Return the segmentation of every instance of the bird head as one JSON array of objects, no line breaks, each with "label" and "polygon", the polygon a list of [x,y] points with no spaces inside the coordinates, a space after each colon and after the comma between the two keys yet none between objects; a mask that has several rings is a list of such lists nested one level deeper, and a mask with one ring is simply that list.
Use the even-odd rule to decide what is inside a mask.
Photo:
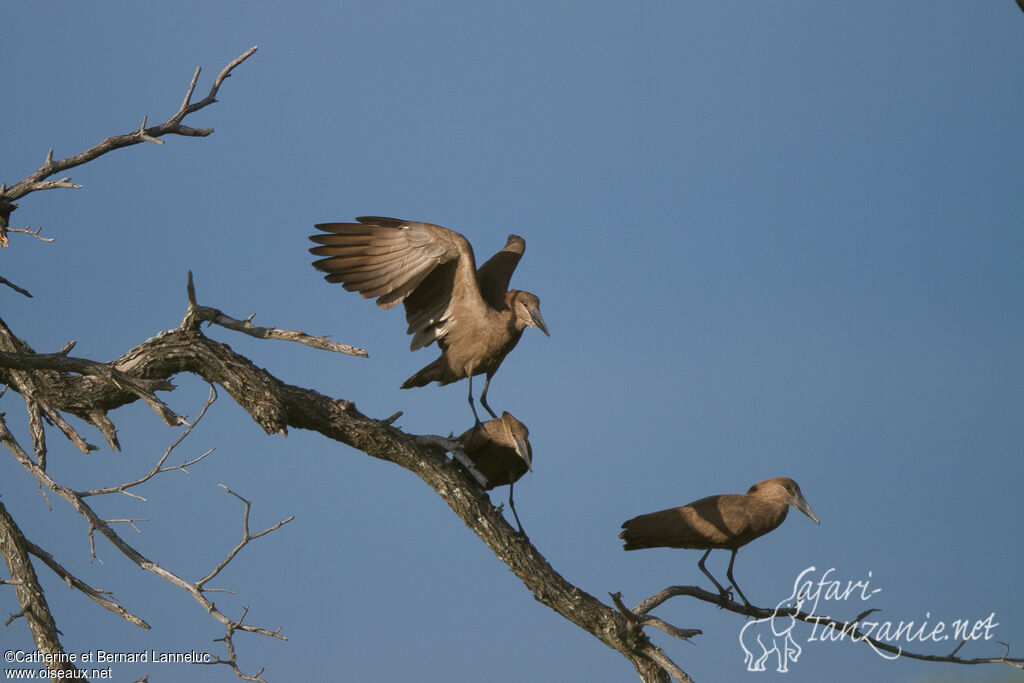
[{"label": "bird head", "polygon": [[532,449],[528,438],[529,432],[526,426],[516,418],[506,411],[502,415],[501,420],[511,436],[516,453],[526,463],[529,470],[532,471]]},{"label": "bird head", "polygon": [[529,292],[514,290],[509,292],[509,296],[511,300],[512,307],[516,315],[517,322],[524,327],[531,326],[539,329],[548,336],[551,336],[540,312],[540,308],[539,298],[535,295]]},{"label": "bird head", "polygon": [[814,513],[805,499],[799,486],[794,480],[784,477],[780,477],[762,481],[749,488],[748,493],[765,499],[776,500],[791,505],[820,526],[820,521]]}]

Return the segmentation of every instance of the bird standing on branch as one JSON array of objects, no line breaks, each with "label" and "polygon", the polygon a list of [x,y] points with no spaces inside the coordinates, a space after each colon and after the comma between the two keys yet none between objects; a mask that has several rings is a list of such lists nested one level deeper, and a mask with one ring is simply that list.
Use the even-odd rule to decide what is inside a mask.
[{"label": "bird standing on branch", "polygon": [[513,496],[514,484],[528,471],[532,471],[532,449],[528,438],[529,432],[526,426],[508,412],[503,412],[503,417],[477,424],[457,438],[465,453],[472,461],[475,467],[485,478],[484,489],[488,491],[498,486],[509,485],[509,504],[521,534],[526,536],[515,508]]},{"label": "bird standing on branch", "polygon": [[785,520],[790,504],[817,524],[821,523],[809,506],[796,482],[788,478],[781,477],[766,480],[753,485],[746,494],[726,494],[707,497],[684,506],[638,516],[623,523],[619,537],[625,541],[624,550],[631,550],[658,547],[707,549],[698,563],[699,568],[715,585],[723,599],[729,599],[731,595],[707,570],[704,563],[713,548],[728,549],[732,552],[727,572],[728,580],[749,608],[750,604],[732,575],[736,554],[739,548],[776,528]]},{"label": "bird standing on branch", "polygon": [[436,342],[443,352],[439,358],[406,380],[400,388],[420,387],[437,380],[442,386],[467,377],[470,381],[468,398],[476,423],[480,422],[473,403],[472,376],[487,374],[480,402],[493,418],[498,418],[485,401],[490,381],[507,354],[516,346],[526,326],[533,326],[550,336],[539,309],[539,298],[529,292],[507,289],[513,272],[526,247],[524,239],[510,234],[506,246],[477,270],[471,245],[461,234],[433,224],[380,217],[358,217],[356,223],[324,223],[315,226],[324,233],[309,237],[319,245],[309,251],[320,258],[312,265],[328,274],[324,277],[368,298],[377,297],[377,306],[386,310],[404,302],[409,334],[413,335],[411,351]]}]

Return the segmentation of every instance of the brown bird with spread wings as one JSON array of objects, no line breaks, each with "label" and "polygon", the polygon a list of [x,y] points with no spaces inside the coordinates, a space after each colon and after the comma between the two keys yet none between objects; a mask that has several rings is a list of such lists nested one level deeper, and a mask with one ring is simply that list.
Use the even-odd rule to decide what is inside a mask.
[{"label": "brown bird with spread wings", "polygon": [[315,226],[324,233],[309,237],[319,245],[309,251],[320,258],[312,265],[327,274],[324,278],[368,298],[377,297],[377,306],[386,310],[404,302],[409,334],[413,335],[411,350],[416,350],[436,341],[442,352],[440,357],[406,380],[400,388],[418,387],[436,381],[443,385],[465,378],[469,378],[469,401],[475,420],[479,423],[473,400],[472,376],[487,374],[480,402],[492,417],[498,418],[485,401],[490,381],[507,354],[516,346],[526,326],[536,327],[550,336],[539,309],[539,298],[529,292],[507,289],[513,272],[526,247],[523,238],[511,234],[504,248],[477,269],[472,248],[463,235],[434,224],[379,217],[358,217],[356,223],[323,223]]},{"label": "brown bird with spread wings", "polygon": [[723,599],[728,599],[730,594],[707,570],[704,563],[713,548],[729,549],[732,553],[727,572],[728,579],[747,606],[751,605],[732,576],[733,566],[738,549],[775,529],[786,519],[790,504],[817,524],[821,524],[809,506],[796,482],[788,478],[781,477],[766,480],[753,485],[746,494],[726,494],[707,497],[684,506],[638,516],[623,523],[620,537],[625,541],[624,550],[631,550],[658,547],[701,549],[707,550],[698,563],[699,568],[713,582]]}]

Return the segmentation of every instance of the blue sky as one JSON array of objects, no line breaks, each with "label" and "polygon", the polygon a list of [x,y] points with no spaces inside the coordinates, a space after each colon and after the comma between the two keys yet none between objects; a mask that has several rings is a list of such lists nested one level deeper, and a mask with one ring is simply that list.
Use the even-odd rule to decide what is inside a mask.
[{"label": "blue sky", "polygon": [[[593,3],[245,3],[3,3],[4,110],[0,180],[12,184],[40,166],[50,146],[58,158],[176,112],[195,66],[202,65],[201,94],[224,64],[254,44],[261,49],[222,86],[218,103],[186,121],[215,134],[122,150],[69,173],[84,189],[30,194],[11,218],[57,240],[49,245],[17,234],[0,256],[0,274],[33,292],[33,300],[0,290],[2,319],[40,352],[77,340],[76,355],[106,361],[179,322],[185,311],[185,272],[193,270],[200,302],[257,323],[322,334],[369,350],[368,361],[214,329],[207,331],[287,382],[351,400],[373,418],[405,411],[397,425],[410,433],[459,434],[470,425],[465,383],[399,392],[401,381],[434,358],[435,350],[409,353],[403,316],[322,281],[306,251],[313,224],[373,214],[436,222],[466,234],[483,260],[517,232],[529,245],[512,284],[539,294],[551,339],[530,329],[492,382],[488,402],[529,425],[536,467],[515,489],[519,514],[535,545],[567,579],[600,599],[620,590],[629,605],[671,584],[706,584],[693,550],[622,551],[616,534],[626,518],[783,475],[796,479],[823,524],[798,516],[738,553],[736,576],[753,603],[773,606],[807,566],[881,589],[868,603],[891,621],[982,619],[995,612],[994,637],[1024,654],[1024,594],[1020,589],[1024,406],[1024,128],[1024,16],[1012,1],[987,2]],[[217,486],[221,481],[253,501],[254,528],[294,515],[295,522],[249,546],[222,577],[218,607],[286,633],[288,643],[237,636],[241,666],[275,680],[620,681],[634,677],[627,661],[537,602],[428,487],[407,472],[310,433],[268,437],[224,393],[180,451],[182,457],[218,449],[187,475],[172,471],[142,491],[146,503],[124,497],[97,502],[103,515],[151,520],[125,535],[143,551],[187,576],[203,576],[241,534],[241,505]],[[154,625],[148,633],[125,624],[40,569],[67,650],[216,650],[220,629],[186,594],[133,566],[102,540],[90,565],[86,526],[58,499],[50,510],[12,458],[0,458],[0,495],[29,538]],[[703,603],[677,598],[656,613],[679,626],[704,629],[693,645],[652,636],[695,680],[1009,681],[1011,669],[885,661],[863,646],[808,642],[809,628],[797,627],[804,655],[787,673],[747,674],[737,638],[743,621]],[[50,472],[76,489],[118,483],[146,472],[178,433],[136,404],[114,412],[123,450],[84,456],[51,440]],[[236,680],[228,670],[121,666],[114,680]],[[178,413],[195,415],[208,391],[195,377],[179,376],[167,400]],[[0,402],[12,429],[28,443],[20,398],[9,392]],[[2,649],[32,649],[22,623],[0,630]],[[963,656],[999,656],[995,640],[964,646]],[[827,610],[850,619],[865,607],[835,603]],[[12,591],[0,591],[0,613],[17,611]],[[723,576],[728,553],[712,553],[709,568]],[[953,647],[912,645],[942,655]]]}]

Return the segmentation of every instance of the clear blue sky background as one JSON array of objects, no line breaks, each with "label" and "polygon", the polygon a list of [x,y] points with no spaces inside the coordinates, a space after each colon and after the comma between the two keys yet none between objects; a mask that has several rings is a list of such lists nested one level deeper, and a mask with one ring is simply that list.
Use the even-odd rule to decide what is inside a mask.
[{"label": "clear blue sky background", "polygon": [[[263,324],[323,334],[370,350],[368,361],[211,328],[209,332],[285,381],[350,400],[374,418],[405,411],[397,426],[412,433],[458,434],[470,425],[465,383],[401,392],[399,383],[435,357],[435,349],[409,354],[403,316],[324,283],[306,252],[313,223],[376,213],[439,223],[467,234],[483,260],[514,231],[529,244],[512,284],[538,293],[552,337],[529,330],[492,383],[489,402],[529,425],[537,467],[516,489],[519,513],[536,546],[567,579],[600,598],[621,590],[630,605],[670,584],[706,584],[693,550],[622,551],[616,534],[628,517],[783,475],[797,479],[822,526],[798,515],[738,554],[736,577],[755,604],[774,605],[809,565],[883,589],[869,603],[884,619],[946,621],[995,616],[994,636],[1024,655],[1020,486],[1024,468],[1024,14],[1009,0],[980,2],[304,3],[2,3],[0,52],[4,89],[0,180],[11,184],[38,168],[51,146],[59,158],[175,112],[196,65],[202,65],[201,96],[221,67],[254,43],[261,49],[223,85],[218,103],[186,122],[217,133],[122,150],[70,173],[85,189],[31,194],[13,216],[16,225],[42,226],[52,245],[14,234],[0,257],[0,274],[32,291],[33,300],[0,288],[3,320],[41,352],[75,339],[79,356],[105,361],[181,321],[187,270],[194,270],[200,302]],[[405,471],[308,432],[268,437],[223,393],[205,422],[179,450],[179,459],[218,448],[188,476],[171,472],[141,491],[148,503],[124,497],[95,501],[103,516],[149,519],[127,538],[166,567],[197,579],[215,565],[241,534],[241,505],[216,486],[221,481],[252,500],[254,528],[294,515],[295,522],[248,547],[219,581],[218,607],[287,634],[288,643],[238,635],[241,666],[277,681],[621,681],[635,678],[627,661],[539,603],[424,483]],[[213,650],[222,631],[185,593],[132,566],[102,539],[90,565],[85,522],[51,494],[52,512],[11,457],[2,456],[0,494],[29,538],[154,625],[147,633],[100,609],[40,568],[65,644],[70,651]],[[883,660],[862,645],[806,643],[810,628],[797,627],[804,656],[778,681],[1020,681],[1007,666],[968,667]],[[50,473],[77,489],[122,482],[147,470],[177,434],[142,405],[114,412],[124,452],[82,456],[51,437]],[[704,629],[692,646],[654,633],[655,640],[696,680],[748,680],[737,638],[743,620],[695,600],[675,599],[656,612],[676,625]],[[115,681],[234,681],[228,669],[120,665]],[[168,403],[194,416],[208,389],[192,376],[180,376]],[[23,404],[9,391],[0,407],[27,445]],[[32,648],[21,621],[0,632],[1,649]],[[995,640],[963,647],[967,657],[1001,655]],[[822,606],[837,617],[850,619],[866,607],[852,602]],[[18,611],[10,588],[0,591],[0,614]],[[714,553],[708,565],[723,576],[728,553]],[[952,643],[908,647],[943,655]]]}]

